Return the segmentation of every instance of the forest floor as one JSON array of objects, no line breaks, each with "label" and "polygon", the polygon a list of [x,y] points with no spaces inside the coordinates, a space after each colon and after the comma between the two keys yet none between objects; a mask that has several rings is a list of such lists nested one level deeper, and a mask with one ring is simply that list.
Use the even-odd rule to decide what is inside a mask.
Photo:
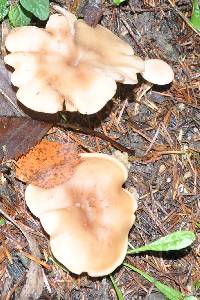
[{"label": "forest floor", "polygon": [[[200,150],[200,110],[199,78],[200,40],[199,35],[190,28],[180,16],[179,11],[189,18],[192,10],[191,1],[179,0],[174,7],[170,1],[150,0],[130,0],[117,7],[110,2],[104,3],[101,23],[130,44],[137,55],[143,58],[159,58],[168,62],[174,70],[175,78],[172,84],[161,87],[154,86],[149,89],[141,78],[136,86],[119,85],[117,94],[100,112],[93,116],[77,116],[77,114],[64,114],[57,116],[57,121],[45,137],[41,133],[39,137],[62,141],[71,141],[76,144],[80,152],[99,152],[111,154],[117,150],[122,151],[130,162],[129,175],[125,187],[131,191],[133,187],[137,190],[139,197],[135,223],[129,234],[129,243],[135,247],[141,246],[177,230],[190,230],[196,233],[196,241],[192,246],[183,250],[169,253],[148,253],[137,255],[127,255],[126,261],[160,281],[179,290],[186,295],[200,296]],[[1,200],[0,239],[0,299],[86,299],[94,300],[117,299],[116,295],[109,277],[97,278],[92,279],[86,275],[76,276],[63,270],[52,261],[48,259],[49,255],[48,237],[42,228],[38,219],[33,216],[24,204],[24,191],[25,185],[17,180],[10,161],[4,159],[1,167],[0,196]],[[124,299],[165,299],[152,284],[136,273],[121,266],[112,274],[123,294]],[[21,110],[7,103],[8,96],[16,104],[15,92],[11,89],[4,65],[1,61],[1,96],[3,103],[1,116],[22,117]],[[87,19],[92,15],[83,6],[90,1],[83,1],[80,6],[78,1],[71,1],[67,6],[74,13]],[[36,279],[35,265],[40,265],[43,261],[42,271]],[[41,254],[41,260],[30,253],[33,248]],[[57,1],[57,4],[66,9],[66,1]],[[41,294],[39,281],[44,282],[44,287]],[[24,134],[30,135],[26,128],[24,128]],[[99,10],[95,16],[99,18]],[[13,145],[18,142],[13,140]],[[62,122],[63,126],[57,126]]]}]

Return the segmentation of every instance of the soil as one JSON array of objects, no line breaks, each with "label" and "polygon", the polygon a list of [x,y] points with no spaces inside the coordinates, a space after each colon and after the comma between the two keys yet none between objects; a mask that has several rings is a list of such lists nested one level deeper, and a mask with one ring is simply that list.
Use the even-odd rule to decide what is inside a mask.
[{"label": "soil", "polygon": [[[73,141],[81,152],[99,152],[112,154],[117,150],[122,151],[129,161],[129,176],[125,186],[129,191],[136,187],[139,197],[135,223],[129,234],[129,242],[133,247],[141,246],[175,231],[182,230],[193,230],[196,235],[196,240],[192,246],[180,251],[156,253],[148,253],[137,255],[127,255],[126,261],[164,283],[179,290],[186,295],[200,296],[200,289],[194,285],[200,281],[200,230],[197,225],[200,220],[200,107],[199,61],[200,38],[198,33],[194,32],[182,18],[180,12],[189,18],[192,10],[192,1],[178,0],[174,7],[172,2],[163,0],[130,0],[117,7],[107,0],[102,6],[101,1],[68,1],[56,0],[57,5],[69,9],[92,24],[99,22],[130,44],[137,55],[143,58],[159,58],[168,62],[175,71],[175,79],[172,84],[161,87],[154,86],[148,89],[141,77],[137,86],[119,85],[117,95],[95,116],[80,116],[76,114],[61,114],[58,124],[48,134],[48,139],[64,141]],[[118,299],[109,277],[91,279],[86,275],[76,276],[64,270],[57,264],[48,258],[50,254],[47,235],[42,228],[39,221],[26,208],[24,202],[24,193],[25,185],[15,178],[13,168],[8,161],[4,161],[1,173],[0,189],[2,222],[0,226],[0,299],[50,299],[95,300]],[[143,299],[158,300],[165,299],[154,286],[137,273],[120,266],[112,275],[122,292],[125,300]],[[28,237],[23,233],[23,229],[28,233]],[[28,256],[31,248],[32,257]],[[44,262],[41,269],[40,261]],[[39,259],[34,263],[34,257]],[[44,280],[44,285],[40,285]]]}]

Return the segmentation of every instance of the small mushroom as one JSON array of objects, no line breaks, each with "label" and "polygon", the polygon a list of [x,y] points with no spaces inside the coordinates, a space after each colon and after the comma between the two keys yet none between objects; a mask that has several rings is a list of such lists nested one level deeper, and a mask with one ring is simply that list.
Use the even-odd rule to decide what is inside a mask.
[{"label": "small mushroom", "polygon": [[81,154],[81,162],[76,168],[72,177],[63,184],[47,189],[29,184],[26,189],[25,194],[25,199],[28,206],[32,213],[39,218],[45,230],[50,236],[50,244],[52,252],[56,259],[72,272],[76,274],[86,272],[91,276],[101,276],[109,274],[123,262],[126,254],[128,242],[128,233],[134,222],[135,218],[134,214],[137,207],[137,201],[135,195],[122,188],[123,184],[127,178],[127,170],[125,166],[115,158],[104,154],[93,153],[91,154]]},{"label": "small mushroom", "polygon": [[173,81],[174,77],[174,73],[171,67],[165,62],[159,59],[149,59],[145,61],[145,69],[142,73],[143,78],[150,82],[154,84],[163,85],[169,84],[169,83]]}]

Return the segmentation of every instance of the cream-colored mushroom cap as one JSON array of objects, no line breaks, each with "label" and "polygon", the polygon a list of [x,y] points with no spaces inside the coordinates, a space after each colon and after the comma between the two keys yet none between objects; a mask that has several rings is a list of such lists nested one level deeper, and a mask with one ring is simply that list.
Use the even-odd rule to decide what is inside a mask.
[{"label": "cream-colored mushroom cap", "polygon": [[91,114],[98,111],[112,98],[116,91],[116,85],[115,81],[104,73],[91,67],[89,62],[80,62],[80,52],[77,45],[74,42],[74,24],[76,20],[75,16],[69,13],[67,16],[61,16],[57,14],[51,16],[48,21],[45,29],[43,29],[32,26],[23,27],[14,29],[8,36],[6,40],[6,46],[9,51],[13,52],[5,57],[5,61],[8,65],[12,66],[15,70],[11,77],[12,83],[19,88],[17,92],[17,97],[24,105],[33,110],[48,113],[55,113],[64,109],[68,111],[78,111],[83,114]]},{"label": "cream-colored mushroom cap", "polygon": [[149,59],[145,61],[145,68],[144,72],[141,73],[144,79],[145,79],[150,82],[155,84],[162,85],[168,84],[173,81],[174,77],[174,73],[170,65],[169,65],[165,62],[163,60],[157,59]]},{"label": "cream-colored mushroom cap", "polygon": [[5,57],[5,63],[13,67],[15,70],[11,77],[11,82],[18,88],[17,95],[18,100],[27,107],[33,110],[46,113],[55,113],[62,110],[71,111],[77,111],[83,114],[92,114],[98,112],[114,95],[117,88],[116,81],[132,84],[137,83],[137,73],[144,71],[144,64],[143,60],[134,55],[132,48],[126,43],[115,35],[110,31],[99,25],[94,29],[84,23],[84,21],[78,21],[74,15],[68,12],[65,16],[57,14],[50,16],[45,29],[29,26],[14,29],[7,37],[5,42],[7,49],[12,53]]},{"label": "cream-colored mushroom cap", "polygon": [[46,231],[50,236],[50,244],[52,252],[56,259],[72,272],[78,274],[86,272],[91,276],[102,276],[110,273],[123,262],[126,254],[128,241],[128,233],[133,224],[135,218],[134,215],[137,205],[136,196],[123,189],[122,186],[127,177],[127,171],[124,165],[117,160],[107,155],[94,153],[92,154],[83,154],[81,163],[77,166],[73,175],[67,182],[63,184],[50,189],[45,189],[29,184],[26,189],[25,196],[26,203],[33,214],[40,218],[41,223]]},{"label": "cream-colored mushroom cap", "polygon": [[93,66],[102,70],[107,74],[117,81],[127,84],[136,84],[138,81],[137,77],[137,73],[141,73],[144,69],[144,61],[139,57],[135,55],[133,50],[131,46],[103,26],[99,25],[92,27],[88,25],[82,20],[78,20],[75,24],[75,39],[76,43],[84,49],[88,49],[82,55],[82,60],[90,61]]}]

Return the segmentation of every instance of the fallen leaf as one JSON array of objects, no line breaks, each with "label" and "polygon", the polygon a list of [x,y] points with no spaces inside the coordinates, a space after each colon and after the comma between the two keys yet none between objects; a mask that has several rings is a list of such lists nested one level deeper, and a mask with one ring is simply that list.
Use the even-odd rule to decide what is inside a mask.
[{"label": "fallen leaf", "polygon": [[21,117],[23,118],[13,117],[0,117],[0,161],[3,159],[17,159],[24,154],[26,154],[32,147],[38,143],[52,126],[52,124],[27,118]]},{"label": "fallen leaf", "polygon": [[51,188],[57,185],[61,184],[65,182],[73,175],[75,168],[81,161],[79,156],[74,145],[69,143],[67,144],[62,144],[46,140],[43,140],[31,150],[29,152],[26,156],[21,157],[17,162],[16,175],[17,178],[25,182],[44,188]]},{"label": "fallen leaf", "polygon": [[1,77],[0,84],[0,104],[1,102],[0,109],[0,116],[24,116],[24,114],[20,109],[17,104],[16,92],[15,92],[10,80],[9,75],[10,74],[3,61],[0,58],[0,79]]}]

